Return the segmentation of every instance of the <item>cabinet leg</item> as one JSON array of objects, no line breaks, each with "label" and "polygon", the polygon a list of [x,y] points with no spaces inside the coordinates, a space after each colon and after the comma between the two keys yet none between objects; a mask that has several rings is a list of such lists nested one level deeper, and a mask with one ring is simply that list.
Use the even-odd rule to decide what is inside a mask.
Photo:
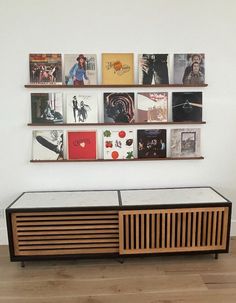
[{"label": "cabinet leg", "polygon": [[217,261],[218,257],[218,253],[215,254],[215,258]]},{"label": "cabinet leg", "polygon": [[24,268],[25,266],[25,262],[23,261],[21,261],[21,267]]},{"label": "cabinet leg", "polygon": [[122,264],[124,263],[124,258],[119,258],[118,261],[121,265]]}]

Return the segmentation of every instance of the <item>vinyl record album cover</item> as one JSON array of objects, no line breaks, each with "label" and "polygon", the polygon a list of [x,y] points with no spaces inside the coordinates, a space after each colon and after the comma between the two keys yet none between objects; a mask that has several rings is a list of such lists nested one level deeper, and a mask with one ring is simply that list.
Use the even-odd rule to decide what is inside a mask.
[{"label": "vinyl record album cover", "polygon": [[97,83],[97,58],[95,54],[65,54],[64,57],[64,80],[66,85],[73,85],[77,86],[90,85],[96,85]]},{"label": "vinyl record album cover", "polygon": [[138,158],[165,158],[166,156],[166,130],[164,129],[147,129],[145,130],[139,130],[137,131],[138,141]]},{"label": "vinyl record album cover", "polygon": [[172,129],[171,132],[171,156],[174,157],[200,157],[200,129],[196,128],[191,128],[193,129],[187,128],[189,129]]},{"label": "vinyl record album cover", "polygon": [[96,138],[96,131],[68,131],[68,158],[69,160],[82,159],[96,159],[97,155]]},{"label": "vinyl record album cover", "polygon": [[86,94],[88,93],[80,94],[75,93],[73,94],[67,94],[66,96],[67,110],[67,123],[76,123],[80,124],[93,123],[97,123],[98,121],[98,112],[97,95],[95,94]]},{"label": "vinyl record album cover", "polygon": [[168,67],[169,63],[168,61],[169,57],[168,54],[139,54],[138,58],[139,78],[139,84],[148,85],[169,84],[169,80]]},{"label": "vinyl record album cover", "polygon": [[202,120],[202,92],[174,92],[172,95],[172,116],[173,122],[187,122],[191,121],[196,122],[201,122]]},{"label": "vinyl record album cover", "polygon": [[64,148],[63,143],[63,131],[61,130],[37,130],[33,131],[33,140],[32,145],[33,152],[32,159],[35,160],[63,160],[64,158],[63,152]]},{"label": "vinyl record album cover", "polygon": [[133,53],[106,53],[102,54],[102,84],[104,84],[123,85],[134,84],[134,64]]},{"label": "vinyl record album cover", "polygon": [[106,130],[103,132],[104,142],[104,159],[114,159],[112,160],[121,159],[133,159],[134,157],[134,148],[133,131],[129,131],[120,129],[122,130],[117,131],[113,130]]},{"label": "vinyl record album cover", "polygon": [[135,119],[134,118],[134,93],[104,93],[104,122],[107,123],[133,123]]},{"label": "vinyl record album cover", "polygon": [[50,123],[54,124],[58,124],[63,123],[64,119],[63,106],[62,93],[31,93],[31,113],[32,123],[36,123],[45,124]]},{"label": "vinyl record album cover", "polygon": [[174,84],[200,85],[205,83],[205,54],[199,53],[195,53],[191,54],[174,54]]},{"label": "vinyl record album cover", "polygon": [[61,54],[30,54],[29,57],[30,82],[32,84],[62,84],[62,61]]},{"label": "vinyl record album cover", "polygon": [[150,92],[152,93],[138,93],[137,96],[137,112],[138,116],[137,118],[137,122],[167,122],[168,116],[168,93],[164,92],[165,93]]}]

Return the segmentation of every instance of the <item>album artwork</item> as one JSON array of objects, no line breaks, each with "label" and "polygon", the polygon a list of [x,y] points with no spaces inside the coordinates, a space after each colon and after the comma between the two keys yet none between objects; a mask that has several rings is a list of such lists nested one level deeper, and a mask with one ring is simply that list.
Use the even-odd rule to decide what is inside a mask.
[{"label": "album artwork", "polygon": [[67,102],[67,123],[76,123],[80,124],[93,123],[97,123],[98,121],[98,112],[97,95],[95,94],[67,94],[66,98]]},{"label": "album artwork", "polygon": [[86,160],[87,159],[89,160],[96,159],[97,155],[96,138],[96,131],[69,131],[68,134],[68,159],[71,160],[82,159]]},{"label": "album artwork", "polygon": [[165,93],[150,92],[152,93],[138,93],[137,96],[137,109],[138,121],[136,122],[167,122],[168,116],[168,93],[164,92]]},{"label": "album artwork", "polygon": [[139,54],[138,58],[139,76],[139,84],[148,85],[169,84],[168,65],[168,54]]},{"label": "album artwork", "polygon": [[200,129],[195,128],[197,129],[192,128],[194,129],[172,129],[171,132],[171,157],[200,157]]},{"label": "album artwork", "polygon": [[63,123],[63,108],[62,93],[31,93],[31,115],[32,123],[38,123],[42,124],[47,123],[57,124]]},{"label": "album artwork", "polygon": [[133,123],[134,121],[134,93],[104,93],[104,122],[107,123]]},{"label": "album artwork", "polygon": [[172,95],[172,114],[173,122],[183,122],[188,121],[201,122],[202,120],[202,92],[174,92]]},{"label": "album artwork", "polygon": [[95,54],[65,54],[64,57],[64,80],[66,85],[73,85],[77,86],[90,85],[96,85],[97,83],[97,59]]},{"label": "album artwork", "polygon": [[114,159],[112,160],[121,159],[133,159],[134,157],[134,148],[133,131],[126,131],[122,130],[116,131],[110,130],[106,130],[103,132],[104,140],[104,159]]},{"label": "album artwork", "polygon": [[32,152],[33,150],[33,160],[62,160],[64,159],[63,152],[64,147],[63,144],[63,131],[61,130],[36,130],[38,131],[33,131]]},{"label": "album artwork", "polygon": [[30,54],[29,57],[30,80],[31,85],[32,84],[62,84],[62,61],[61,54]]},{"label": "album artwork", "polygon": [[134,64],[133,53],[105,53],[103,54],[102,55],[102,82],[103,84],[120,85],[133,84],[134,82]]},{"label": "album artwork", "polygon": [[166,156],[166,130],[164,129],[147,129],[145,130],[139,130],[137,131],[138,143],[138,158],[165,158]]},{"label": "album artwork", "polygon": [[195,53],[193,54],[174,54],[174,83],[177,84],[187,84],[192,85],[190,84],[196,85],[205,83],[205,54],[199,53]]}]

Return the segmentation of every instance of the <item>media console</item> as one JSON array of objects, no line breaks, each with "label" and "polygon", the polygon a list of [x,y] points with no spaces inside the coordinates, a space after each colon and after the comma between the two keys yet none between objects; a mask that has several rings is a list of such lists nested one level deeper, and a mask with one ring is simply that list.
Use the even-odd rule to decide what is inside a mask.
[{"label": "media console", "polygon": [[6,210],[10,255],[11,261],[22,261],[44,259],[68,258],[92,255],[115,255],[119,256],[139,254],[192,253],[228,253],[229,243],[231,212],[231,202],[210,187],[187,187],[185,188],[173,188],[122,190],[76,191],[36,192],[25,192],[12,203]]}]

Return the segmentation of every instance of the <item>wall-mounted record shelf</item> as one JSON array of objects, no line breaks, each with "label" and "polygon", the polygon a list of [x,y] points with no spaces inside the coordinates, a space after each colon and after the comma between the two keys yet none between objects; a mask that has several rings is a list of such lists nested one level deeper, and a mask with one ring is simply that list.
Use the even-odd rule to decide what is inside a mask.
[{"label": "wall-mounted record shelf", "polygon": [[[111,88],[115,89],[128,88],[134,88],[145,89],[149,88],[155,90],[155,89],[170,88],[200,88],[207,87],[209,84],[170,84],[148,85],[135,84],[123,85],[102,85],[104,84],[79,86],[60,84],[34,84],[26,84],[24,88],[30,88],[34,89],[41,88],[47,89],[51,88],[60,89],[90,89]],[[168,125],[172,126],[179,125],[202,125],[207,123],[204,121],[188,121],[178,122],[169,121],[165,122],[145,122],[123,123],[105,123],[101,122],[97,123],[47,123],[28,123],[27,125],[31,127],[50,127],[52,130],[52,127],[75,127],[79,128],[82,126],[91,126],[95,128],[99,126],[110,127],[119,127],[142,126],[142,128],[153,125],[157,127],[163,125]],[[114,162],[151,161],[174,160],[201,160],[205,157],[200,156],[198,157],[176,157],[154,158],[146,158],[124,159],[85,159],[67,160],[69,159],[57,160],[30,160],[31,163],[58,163],[81,162]]]},{"label": "wall-mounted record shelf", "polygon": [[72,85],[56,84],[29,84],[25,85],[25,88],[77,88],[86,88],[130,88],[149,88],[147,87],[154,88],[159,88],[178,87],[182,88],[193,87],[205,87],[209,85],[207,84],[196,84],[198,85],[190,84],[169,84],[149,85],[142,85],[138,84],[124,85],[92,85],[76,86]]},{"label": "wall-mounted record shelf", "polygon": [[125,162],[130,161],[128,162],[141,161],[145,161],[170,160],[201,160],[205,158],[201,156],[202,157],[180,157],[176,158],[172,157],[160,158],[144,158],[126,159],[115,159],[117,160],[111,159],[91,159],[85,160],[87,159],[75,160],[66,160],[68,159],[60,160],[30,160],[31,163],[52,163],[77,162],[121,162],[121,161]]},{"label": "wall-mounted record shelf", "polygon": [[206,122],[205,121],[197,122],[191,121],[187,121],[185,122],[150,122],[144,123],[140,122],[130,123],[57,123],[59,124],[55,123],[29,123],[26,125],[31,126],[73,126],[77,127],[84,126],[121,126],[119,125],[126,126],[145,125],[177,125],[188,124],[186,125],[193,124],[206,124]]}]

